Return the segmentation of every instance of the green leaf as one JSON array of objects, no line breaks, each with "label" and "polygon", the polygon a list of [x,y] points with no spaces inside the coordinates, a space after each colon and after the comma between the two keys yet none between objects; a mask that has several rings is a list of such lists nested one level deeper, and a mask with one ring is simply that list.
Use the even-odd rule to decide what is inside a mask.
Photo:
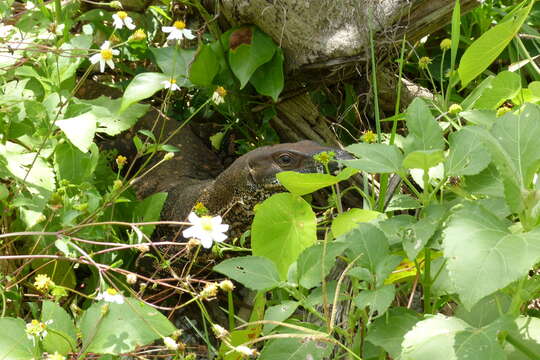
[{"label": "green leaf", "polygon": [[[163,192],[161,193],[156,193],[149,196],[135,206],[133,211],[133,215],[136,221],[142,222],[146,222],[159,221],[162,208],[167,198],[168,193]],[[151,236],[155,228],[155,225],[147,225],[140,228],[143,233],[148,236]]]},{"label": "green leaf", "polygon": [[499,328],[500,324],[494,323],[493,325],[478,329],[467,329],[456,333],[454,346],[453,346],[456,358],[465,360],[473,357],[480,360],[506,360],[507,358],[502,347],[498,340],[497,334],[504,330],[506,328]]},{"label": "green leaf", "polygon": [[96,131],[104,133],[111,136],[117,135],[126,130],[132,128],[140,117],[147,113],[149,105],[143,104],[133,104],[129,106],[120,113],[120,107],[122,102],[122,98],[112,99],[101,95],[99,98],[88,100],[79,100],[79,103],[91,105],[92,113],[96,116],[97,126]]},{"label": "green leaf", "polygon": [[67,180],[73,184],[79,184],[92,179],[99,159],[99,151],[97,147],[94,143],[91,144],[89,153],[83,153],[69,143],[65,142],[55,146],[54,163],[58,181],[63,180]]},{"label": "green leaf", "polygon": [[400,171],[403,158],[401,151],[394,145],[378,144],[372,144],[358,143],[346,147],[346,150],[354,154],[360,160],[347,160],[342,162],[348,166],[371,173],[396,173]]},{"label": "green leaf", "polygon": [[508,99],[511,99],[517,95],[522,89],[520,75],[509,71],[502,71],[495,76],[490,85],[490,86],[485,89],[479,99],[474,103],[474,108],[479,109],[496,109]]},{"label": "green leaf", "polygon": [[392,198],[386,209],[387,212],[399,210],[405,210],[416,209],[421,207],[421,203],[417,199],[405,194],[395,194]]},{"label": "green leaf", "polygon": [[443,150],[420,150],[411,152],[407,155],[403,161],[403,166],[408,169],[422,169],[426,171],[444,161],[444,154]]},{"label": "green leaf", "polygon": [[489,130],[495,122],[497,118],[495,110],[469,110],[465,111],[459,112],[459,116],[462,117],[472,124],[481,126]]},{"label": "green leaf", "polygon": [[479,173],[487,167],[491,161],[491,157],[488,152],[484,149],[483,145],[473,133],[461,129],[460,131],[450,134],[449,139],[449,154],[445,161],[445,171],[447,176],[475,175]]},{"label": "green leaf", "polygon": [[346,168],[337,175],[335,176],[329,174],[311,173],[302,173],[291,171],[286,171],[278,173],[276,176],[278,180],[287,190],[296,195],[302,196],[318,190],[338,183],[347,179],[358,172],[357,170],[350,168]]},{"label": "green leaf", "polygon": [[44,338],[43,343],[44,348],[47,352],[52,353],[57,352],[63,355],[67,355],[67,353],[77,351],[77,342],[76,329],[72,319],[66,311],[56,303],[49,301],[45,301],[42,308],[41,321],[44,322],[52,320],[52,322],[47,326],[48,330],[47,336]]},{"label": "green leaf", "polygon": [[526,19],[534,1],[530,1],[528,6],[506,16],[502,22],[485,32],[466,49],[462,57],[458,68],[458,72],[462,83],[462,87],[466,86],[486,69],[502,52],[517,33]]},{"label": "green leaf", "polygon": [[217,74],[220,68],[218,60],[215,54],[210,45],[202,44],[195,57],[190,67],[189,74],[189,79],[193,84],[203,86],[207,86],[211,85],[214,78]]},{"label": "green leaf", "polygon": [[281,49],[277,48],[272,60],[262,65],[254,72],[249,81],[255,88],[259,94],[265,95],[271,97],[277,103],[278,98],[284,87],[284,78],[283,67],[284,57]]},{"label": "green leaf", "polygon": [[[284,301],[279,304],[272,306],[266,309],[264,317],[264,320],[276,321],[277,322],[282,322],[289,318],[296,310],[299,304],[298,302],[294,301]],[[263,331],[263,335],[268,335],[272,330],[278,326],[277,324],[272,324],[268,323],[264,324]]]},{"label": "green leaf", "polygon": [[359,295],[354,298],[354,302],[360,309],[364,309],[369,306],[370,317],[374,315],[373,314],[377,313],[375,317],[378,317],[384,314],[391,304],[394,298],[395,294],[395,290],[394,285],[387,285],[380,288],[373,290],[367,290],[361,291]]},{"label": "green leaf", "polygon": [[419,322],[408,332],[405,335],[402,345],[401,360],[457,360],[454,351],[454,340],[456,333],[467,328],[467,324],[463,321],[459,319],[451,317],[447,317],[441,314],[437,314]]},{"label": "green leaf", "polygon": [[276,266],[271,260],[264,257],[256,256],[245,256],[226,260],[215,266],[213,270],[223,274],[239,282],[243,285],[253,290],[266,291],[278,287],[280,284],[280,278]]},{"label": "green leaf", "polygon": [[[108,303],[101,301],[93,304],[82,314],[78,327],[82,334],[83,347],[88,352],[117,355],[135,350],[136,347],[150,344],[154,341],[170,334],[176,329],[170,321],[157,310],[135,299],[125,298],[124,304]],[[103,316],[102,309],[104,305],[108,305],[108,310]]]},{"label": "green leaf", "polygon": [[507,313],[511,304],[512,299],[508,294],[497,293],[484,298],[474,305],[470,311],[466,310],[462,304],[458,306],[455,311],[455,316],[465,321],[470,325],[476,327],[480,327],[488,325],[497,320],[501,315],[501,313]]},{"label": "green leaf", "polygon": [[413,261],[439,228],[440,225],[445,218],[446,212],[446,208],[442,206],[432,205],[432,206],[425,208],[422,213],[426,215],[415,223],[408,227],[403,232],[403,247],[409,259]]},{"label": "green leaf", "polygon": [[409,133],[404,142],[404,149],[406,155],[414,151],[421,150],[435,150],[444,149],[444,142],[442,130],[433,116],[427,104],[420,98],[415,98],[406,111],[406,122]]},{"label": "green leaf", "polygon": [[56,121],[56,125],[62,130],[70,142],[82,152],[87,153],[93,141],[94,135],[96,131],[96,124],[97,120],[95,114],[90,111],[75,117]]},{"label": "green leaf", "polygon": [[353,259],[359,256],[359,257],[355,264],[367,268],[374,274],[378,263],[385,259],[389,252],[388,242],[383,232],[373,225],[368,223],[362,223],[351,231],[340,237],[336,241],[346,243],[351,253],[350,258]]},{"label": "green leaf", "polygon": [[527,275],[532,266],[540,260],[540,228],[527,233],[513,234],[507,229],[508,222],[501,220],[484,208],[474,203],[468,203],[451,216],[447,226],[443,233],[443,250],[450,276],[463,304],[467,309],[471,309],[479,300],[492,293]]},{"label": "green leaf", "polygon": [[156,48],[150,47],[150,50],[154,56],[159,67],[161,69],[167,80],[174,79],[177,81],[177,85],[183,87],[188,87],[192,85],[188,79],[189,70],[189,66],[194,60],[195,54],[195,50],[188,50],[173,46],[174,47],[168,47]]},{"label": "green leaf", "polygon": [[289,266],[297,260],[301,252],[316,242],[316,217],[309,204],[300,197],[289,193],[280,193],[272,196],[261,204],[257,208],[251,231],[253,255],[265,257],[272,260],[276,265],[281,279],[286,279]]},{"label": "green leaf", "polygon": [[319,285],[326,276],[330,273],[336,262],[335,258],[343,253],[347,246],[345,243],[333,242],[327,244],[326,249],[325,249],[323,244],[316,244],[303,251],[297,261],[297,272],[299,279],[299,284],[306,289],[310,289]]},{"label": "green leaf", "polygon": [[277,47],[271,38],[256,27],[243,27],[231,33],[231,38],[235,36],[238,32],[243,32],[246,38],[246,42],[242,43],[235,48],[230,48],[228,57],[230,66],[234,74],[240,81],[241,90],[247,83],[255,71],[262,65],[270,61],[276,51]]},{"label": "green leaf", "polygon": [[330,342],[317,341],[309,338],[313,331],[306,331],[305,334],[306,334],[305,338],[296,338],[274,339],[267,342],[263,348],[257,360],[322,360],[327,359],[334,346]]},{"label": "green leaf", "polygon": [[[534,354],[540,354],[540,319],[536,317],[520,316],[515,321],[517,329],[512,329],[508,331]],[[529,360],[530,358],[522,353],[521,351],[507,343],[507,347],[508,359],[513,360]]]},{"label": "green leaf", "polygon": [[150,97],[160,90],[164,88],[163,82],[172,79],[168,76],[161,73],[145,72],[135,76],[127,87],[122,98],[121,106],[118,112],[121,113],[125,111],[129,106],[139,101]]},{"label": "green leaf", "polygon": [[5,317],[0,319],[0,328],[4,330],[2,336],[0,336],[0,359],[5,360],[27,360],[34,359],[35,355],[34,350],[34,345],[32,340],[28,339],[25,331],[26,325],[22,319]]},{"label": "green leaf", "polygon": [[338,237],[348,232],[357,227],[359,223],[366,223],[378,218],[383,218],[386,216],[384,214],[373,210],[361,209],[354,208],[347,211],[337,215],[332,222],[331,228],[333,236],[337,238]]},{"label": "green leaf", "polygon": [[392,358],[397,359],[401,353],[401,345],[404,335],[413,328],[414,325],[421,319],[418,314],[411,310],[399,307],[389,309],[387,316],[378,318],[369,326],[368,333],[366,340],[376,345],[381,347],[390,354]]}]

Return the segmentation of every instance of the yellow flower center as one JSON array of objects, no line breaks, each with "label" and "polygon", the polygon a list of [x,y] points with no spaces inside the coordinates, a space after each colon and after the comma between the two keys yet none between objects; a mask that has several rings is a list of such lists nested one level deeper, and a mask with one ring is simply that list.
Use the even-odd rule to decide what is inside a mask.
[{"label": "yellow flower center", "polygon": [[227,95],[227,91],[223,88],[224,87],[218,86],[216,90],[216,92],[217,92],[219,96],[224,97]]},{"label": "yellow flower center", "polygon": [[117,291],[116,290],[112,288],[108,288],[107,291],[108,294],[112,296],[117,295]]},{"label": "yellow flower center", "polygon": [[124,20],[124,19],[128,17],[128,14],[127,13],[123,11],[120,11],[116,13],[120,19]]},{"label": "yellow flower center", "polygon": [[171,84],[176,84],[177,81],[175,80],[177,79],[171,78],[170,81]]},{"label": "yellow flower center", "polygon": [[201,226],[203,230],[208,231],[212,231],[213,227],[213,225],[211,219],[213,219],[209,216],[204,216],[202,217],[201,218]]},{"label": "yellow flower center", "polygon": [[112,50],[110,49],[102,49],[100,52],[102,59],[107,61],[112,59],[113,55]]},{"label": "yellow flower center", "polygon": [[173,26],[178,29],[181,30],[185,28],[186,26],[184,22],[179,20],[178,20],[174,22]]}]

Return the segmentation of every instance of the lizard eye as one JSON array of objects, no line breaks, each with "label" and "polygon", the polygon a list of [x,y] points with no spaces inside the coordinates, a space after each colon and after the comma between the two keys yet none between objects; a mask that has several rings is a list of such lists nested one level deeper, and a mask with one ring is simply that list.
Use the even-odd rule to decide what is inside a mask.
[{"label": "lizard eye", "polygon": [[277,160],[279,165],[282,166],[288,166],[292,164],[293,162],[293,158],[290,154],[286,153],[284,153],[279,156]]}]

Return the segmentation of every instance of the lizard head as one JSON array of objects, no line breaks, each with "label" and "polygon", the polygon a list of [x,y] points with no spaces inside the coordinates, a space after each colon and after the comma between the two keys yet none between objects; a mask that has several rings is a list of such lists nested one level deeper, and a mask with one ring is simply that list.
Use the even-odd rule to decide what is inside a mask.
[{"label": "lizard head", "polygon": [[[334,152],[336,159],[351,159],[352,157],[345,151],[330,147],[320,145],[315,142],[306,140],[301,142],[280,144],[269,146],[259,148],[248,153],[247,163],[249,172],[251,185],[258,187],[263,187],[269,189],[279,187],[280,185],[276,177],[277,173],[285,171],[294,171],[304,173],[320,173],[324,172],[324,168],[322,164],[314,160],[313,156],[323,152]],[[338,170],[338,164],[333,160],[329,165],[331,171]]]}]

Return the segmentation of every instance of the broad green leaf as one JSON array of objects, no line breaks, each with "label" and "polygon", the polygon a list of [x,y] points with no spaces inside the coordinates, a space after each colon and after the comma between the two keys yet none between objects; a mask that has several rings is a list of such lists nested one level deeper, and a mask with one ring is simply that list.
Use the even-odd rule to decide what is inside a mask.
[{"label": "broad green leaf", "polygon": [[434,295],[442,296],[447,295],[453,295],[457,293],[456,287],[450,277],[448,270],[446,259],[443,257],[439,257],[432,260],[431,265],[431,269],[432,287],[432,291]]},{"label": "broad green leaf", "polygon": [[405,308],[398,308],[390,308],[386,315],[388,316],[378,318],[369,326],[366,340],[376,345],[381,347],[390,354],[392,358],[397,359],[401,353],[401,346],[404,336],[421,319],[419,315],[413,311]]},{"label": "broad green leaf", "polygon": [[281,49],[277,48],[272,59],[258,68],[251,77],[249,81],[255,88],[259,94],[265,95],[271,97],[276,103],[278,98],[284,87],[284,78],[283,67],[284,57]]},{"label": "broad green leaf", "polygon": [[537,141],[540,137],[540,107],[532,104],[526,104],[520,114],[508,113],[497,119],[490,132],[482,128],[476,127],[465,127],[466,131],[471,131],[479,140],[483,141],[489,151],[498,171],[503,179],[506,199],[512,211],[518,213],[524,210],[524,204],[522,193],[531,186],[534,175],[540,166],[540,154],[537,150]]},{"label": "broad green leaf", "polygon": [[442,130],[433,116],[426,102],[420,98],[415,98],[406,110],[406,122],[409,133],[404,142],[404,149],[406,155],[414,151],[421,150],[435,150],[444,149],[444,142]]},{"label": "broad green leaf", "polygon": [[368,223],[361,223],[361,224],[349,232],[335,240],[337,241],[347,243],[350,253],[350,259],[358,258],[354,265],[356,265],[368,268],[373,273],[374,273],[378,263],[385,259],[389,252],[388,242],[383,232],[373,225]]},{"label": "broad green leaf", "polygon": [[119,109],[118,113],[122,113],[131,105],[139,101],[150,97],[160,90],[164,89],[163,81],[169,81],[171,78],[163,73],[145,72],[135,76],[127,87],[123,95],[120,109]]},{"label": "broad green leaf", "polygon": [[[167,198],[168,194],[164,192],[156,193],[149,196],[139,203],[134,207],[133,212],[134,221],[145,222],[159,221],[162,208]],[[151,236],[155,228],[155,225],[148,225],[140,228],[147,236]]]},{"label": "broad green leaf", "polygon": [[386,216],[384,214],[373,210],[361,209],[353,208],[343,213],[339,214],[333,219],[331,227],[332,233],[334,237],[338,237],[348,232],[357,227],[359,223],[369,222],[372,220],[379,218],[383,218]]},{"label": "broad green leaf", "polygon": [[99,151],[96,144],[92,143],[90,147],[90,152],[84,153],[79,150],[69,143],[65,142],[58,145],[55,149],[54,160],[54,164],[58,181],[67,180],[73,184],[80,184],[85,181],[90,181],[93,177],[94,173],[99,157]]},{"label": "broad green leaf", "polygon": [[302,173],[291,171],[286,171],[278,173],[276,176],[278,180],[287,190],[296,195],[302,196],[332,185],[334,185],[342,181],[346,180],[353,175],[357,173],[357,170],[350,168],[345,168],[336,176],[328,174],[312,173]]},{"label": "broad green leaf", "polygon": [[93,112],[87,112],[78,116],[66,119],[56,121],[56,125],[62,130],[70,142],[82,152],[87,153],[91,145],[96,131],[96,126],[97,118]]},{"label": "broad green leaf", "polygon": [[417,322],[413,328],[405,334],[402,345],[401,360],[457,360],[454,350],[454,340],[456,333],[466,329],[467,325],[464,321],[457,318],[445,316],[441,314],[437,314],[424,320]]},{"label": "broad green leaf", "polygon": [[[282,322],[288,319],[296,310],[299,304],[298,302],[294,301],[288,301],[286,300],[277,305],[272,306],[267,309],[264,316],[264,320],[269,320],[278,322]],[[268,323],[264,324],[263,331],[263,335],[268,335],[272,330],[278,326],[277,324],[272,324]]]},{"label": "broad green leaf", "polygon": [[445,161],[444,167],[447,176],[475,175],[479,173],[487,167],[491,161],[491,157],[482,144],[473,133],[463,130],[450,134],[449,139],[449,153]]},{"label": "broad green leaf", "polygon": [[[508,331],[534,354],[540,354],[540,318],[529,316],[520,316],[515,321],[517,329],[514,328]],[[512,346],[507,341],[506,351],[510,360],[529,360],[530,358],[517,349]]]},{"label": "broad green leaf", "polygon": [[5,360],[27,360],[34,359],[35,356],[34,345],[31,339],[28,339],[25,331],[26,325],[22,319],[5,317],[0,319],[0,328],[3,329],[2,336],[0,336],[0,359]]},{"label": "broad green leaf", "polygon": [[496,293],[487,297],[486,297],[481,300],[469,311],[461,305],[458,306],[455,311],[455,316],[465,321],[470,325],[476,327],[480,327],[488,325],[495,321],[503,314],[507,313],[511,304],[512,299],[509,295],[501,293]]},{"label": "broad green leaf", "polygon": [[243,285],[253,290],[267,291],[279,286],[280,284],[280,278],[276,266],[271,260],[264,257],[256,256],[246,256],[229,259],[224,261],[214,267],[213,270],[223,274],[239,282]]},{"label": "broad green leaf", "polygon": [[498,74],[495,77],[492,81],[490,86],[485,89],[479,99],[474,103],[474,108],[479,109],[497,109],[503,102],[516,96],[522,89],[520,75],[509,71],[503,71]]},{"label": "broad green leaf", "polygon": [[211,85],[214,78],[217,74],[220,68],[218,60],[214,51],[212,50],[211,45],[202,44],[190,66],[189,74],[189,78],[192,83],[196,85],[205,86]]},{"label": "broad green leaf", "polygon": [[277,48],[272,39],[256,27],[243,27],[231,33],[231,39],[241,33],[245,41],[236,47],[230,49],[228,57],[230,66],[234,74],[240,81],[240,89],[244,87],[258,68],[271,60]]},{"label": "broad green leaf", "polygon": [[395,194],[392,198],[386,209],[387,212],[399,210],[405,210],[416,209],[421,207],[421,203],[415,198],[409,195],[403,194]]},{"label": "broad green leaf", "polygon": [[459,116],[462,117],[470,123],[481,126],[489,130],[493,125],[497,119],[495,110],[469,110],[465,111],[459,112]]},{"label": "broad green leaf", "polygon": [[403,156],[400,150],[395,145],[358,143],[349,146],[345,149],[360,159],[357,160],[353,160],[341,161],[348,166],[371,173],[395,173],[399,172],[403,160]]},{"label": "broad green leaf", "polygon": [[502,180],[495,166],[491,163],[488,167],[476,175],[470,176],[465,177],[464,189],[468,192],[475,195],[487,195],[493,197],[504,197],[504,188]]},{"label": "broad green leaf", "polygon": [[506,360],[507,358],[502,347],[498,340],[497,334],[503,329],[504,332],[505,328],[500,328],[499,324],[496,323],[482,328],[473,328],[460,331],[455,334],[453,349],[457,360],[465,360],[473,358],[481,360]]},{"label": "broad green leaf", "polygon": [[[83,348],[89,352],[117,355],[135,350],[136,347],[150,344],[156,340],[169,335],[176,329],[170,321],[157,310],[135,299],[125,298],[124,304],[108,303],[102,301],[92,304],[82,315],[78,325],[82,335]],[[108,306],[108,311],[103,314],[102,310],[103,306]]]},{"label": "broad green leaf", "polygon": [[139,118],[148,112],[149,105],[143,104],[132,104],[120,113],[120,107],[122,102],[122,98],[112,99],[101,95],[99,98],[88,100],[79,100],[79,103],[91,105],[92,113],[96,116],[97,126],[96,132],[101,132],[111,136],[117,135],[126,130],[132,128]]},{"label": "broad green leaf", "polygon": [[402,240],[402,235],[406,228],[416,222],[416,220],[413,216],[407,215],[397,215],[383,221],[380,221],[375,224],[384,234],[388,241],[389,245],[401,244]]},{"label": "broad green leaf", "polygon": [[329,242],[325,248],[323,244],[316,244],[303,251],[297,261],[297,272],[299,279],[299,284],[306,289],[310,289],[319,285],[326,276],[330,273],[336,262],[335,258],[343,253],[347,246],[346,244],[337,242]]},{"label": "broad green leaf", "polygon": [[493,75],[489,75],[479,83],[461,103],[464,110],[471,110],[476,102],[481,96],[486,89],[490,87],[494,77]]},{"label": "broad green leaf", "polygon": [[403,247],[409,259],[414,260],[439,228],[446,215],[446,208],[442,206],[433,205],[425,209],[422,213],[426,215],[415,223],[405,228],[403,232]]},{"label": "broad green leaf", "polygon": [[363,309],[369,306],[369,312],[372,317],[376,313],[375,317],[378,317],[384,314],[394,299],[395,294],[395,290],[394,285],[386,285],[374,290],[367,290],[361,291],[359,295],[354,298],[354,302],[358,308]]},{"label": "broad green leaf", "polygon": [[501,220],[484,208],[474,203],[468,203],[450,217],[448,224],[443,234],[443,250],[450,276],[463,304],[467,309],[471,309],[479,300],[496,291],[503,288],[527,274],[534,264],[540,261],[540,228],[530,232],[513,234],[507,229],[508,222]]},{"label": "broad green leaf", "polygon": [[75,352],[77,349],[77,340],[76,329],[72,319],[66,311],[56,303],[49,301],[44,301],[41,316],[41,322],[53,321],[48,326],[48,332],[43,341],[44,349],[50,353],[58,352],[63,355],[65,355],[70,352]]},{"label": "broad green leaf", "polygon": [[376,287],[380,287],[385,284],[392,284],[392,281],[387,281],[392,274],[393,271],[397,269],[402,262],[403,259],[402,256],[392,254],[388,255],[378,263],[375,272],[375,282],[371,281]]},{"label": "broad green leaf", "polygon": [[258,360],[322,360],[327,359],[334,346],[330,342],[317,341],[311,338],[312,331],[305,331],[305,338],[295,338],[273,339],[267,342],[261,351]]},{"label": "broad green leaf", "polygon": [[418,150],[409,153],[403,160],[403,167],[410,169],[422,169],[427,170],[434,167],[444,161],[444,154],[443,150]]},{"label": "broad green leaf", "polygon": [[520,29],[527,16],[534,1],[529,1],[529,5],[505,17],[502,22],[487,31],[483,34],[468,47],[461,58],[458,71],[461,81],[463,87],[467,86],[470,82],[483,72],[500,54],[506,47]]},{"label": "broad green leaf", "polygon": [[[193,62],[195,55],[195,50],[187,50],[174,46],[172,47],[168,47],[156,48],[150,47],[150,50],[154,56],[159,67],[168,80],[173,79],[177,80],[177,85],[183,87],[188,87],[192,85],[188,79],[189,69],[189,65]],[[208,70],[212,72],[212,69]]]},{"label": "broad green leaf", "polygon": [[289,193],[280,193],[272,196],[258,206],[252,226],[251,236],[252,242],[252,253],[256,256],[263,256],[272,260],[276,265],[281,279],[285,280],[290,265],[295,262],[302,251],[315,243],[317,239],[316,234],[316,217],[310,205],[300,197]]}]

